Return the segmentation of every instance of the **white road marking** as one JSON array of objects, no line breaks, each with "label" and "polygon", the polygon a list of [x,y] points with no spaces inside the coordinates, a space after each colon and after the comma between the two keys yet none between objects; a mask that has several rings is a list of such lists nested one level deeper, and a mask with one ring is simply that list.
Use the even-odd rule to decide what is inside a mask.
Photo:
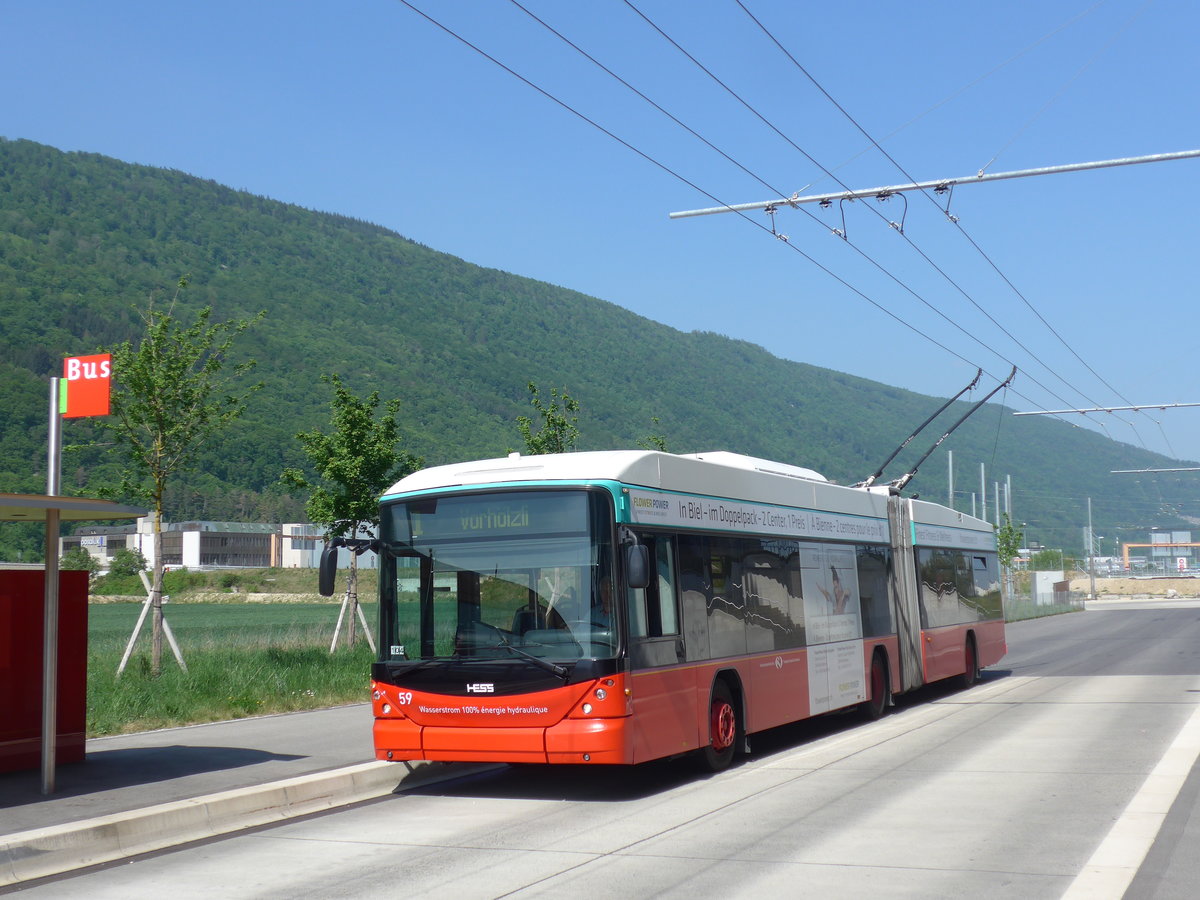
[{"label": "white road marking", "polygon": [[1064,894],[1064,900],[1099,900],[1104,897],[1119,900],[1128,888],[1149,851],[1172,805],[1200,754],[1200,705],[1195,710],[1095,852]]}]

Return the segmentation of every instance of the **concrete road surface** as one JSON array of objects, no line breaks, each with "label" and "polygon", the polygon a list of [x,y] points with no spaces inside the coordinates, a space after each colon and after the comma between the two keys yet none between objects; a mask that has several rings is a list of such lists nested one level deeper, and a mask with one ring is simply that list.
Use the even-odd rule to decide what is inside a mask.
[{"label": "concrete road surface", "polygon": [[1200,856],[1194,849],[1200,733],[1200,610],[1191,603],[1094,604],[1090,611],[1010,626],[1010,655],[970,692],[926,688],[879,722],[863,725],[846,716],[826,718],[754,736],[754,753],[726,773],[704,777],[684,761],[667,761],[634,768],[500,767],[328,812],[24,886],[29,897],[371,897],[398,893],[426,897],[673,897],[749,896],[1020,897],[1193,897],[1200,882]]}]

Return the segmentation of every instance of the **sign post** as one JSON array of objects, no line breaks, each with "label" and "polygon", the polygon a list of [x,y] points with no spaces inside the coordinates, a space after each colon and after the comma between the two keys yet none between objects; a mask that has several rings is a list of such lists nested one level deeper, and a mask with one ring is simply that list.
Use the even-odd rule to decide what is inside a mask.
[{"label": "sign post", "polygon": [[[50,378],[49,411],[49,438],[46,494],[51,497],[59,496],[61,488],[61,418],[108,415],[110,411],[111,354],[64,358],[62,378]],[[46,512],[43,677],[41,794],[46,795],[54,793],[57,733],[59,602],[59,545],[60,516],[58,508],[49,508]]]},{"label": "sign post", "polygon": [[[58,540],[60,527],[58,509],[48,509],[46,515],[45,540],[45,570],[43,626],[43,675],[41,791],[44,795],[54,792],[57,734],[57,687],[59,612],[59,565]],[[49,403],[49,442],[46,492],[49,497],[57,496],[60,491],[61,463],[61,418],[58,411],[59,378],[51,377]]]}]

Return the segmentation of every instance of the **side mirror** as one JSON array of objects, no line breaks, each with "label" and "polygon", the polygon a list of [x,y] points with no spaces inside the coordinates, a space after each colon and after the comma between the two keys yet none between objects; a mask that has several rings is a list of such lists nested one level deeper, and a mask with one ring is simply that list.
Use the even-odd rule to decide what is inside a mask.
[{"label": "side mirror", "polygon": [[635,589],[643,589],[648,586],[650,578],[649,556],[647,547],[642,544],[632,544],[626,546],[626,572],[628,587]]},{"label": "side mirror", "polygon": [[329,597],[333,595],[338,557],[338,547],[331,541],[325,545],[322,551],[319,564],[318,581],[318,591],[321,596]]}]

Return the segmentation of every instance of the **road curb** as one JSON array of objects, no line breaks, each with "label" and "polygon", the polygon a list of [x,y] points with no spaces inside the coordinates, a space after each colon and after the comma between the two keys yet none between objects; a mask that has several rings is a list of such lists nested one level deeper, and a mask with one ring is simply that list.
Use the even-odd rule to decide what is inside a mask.
[{"label": "road curb", "polygon": [[322,811],[485,770],[496,766],[429,763],[399,764],[377,761],[95,818],[0,836],[0,887],[44,877]]}]

